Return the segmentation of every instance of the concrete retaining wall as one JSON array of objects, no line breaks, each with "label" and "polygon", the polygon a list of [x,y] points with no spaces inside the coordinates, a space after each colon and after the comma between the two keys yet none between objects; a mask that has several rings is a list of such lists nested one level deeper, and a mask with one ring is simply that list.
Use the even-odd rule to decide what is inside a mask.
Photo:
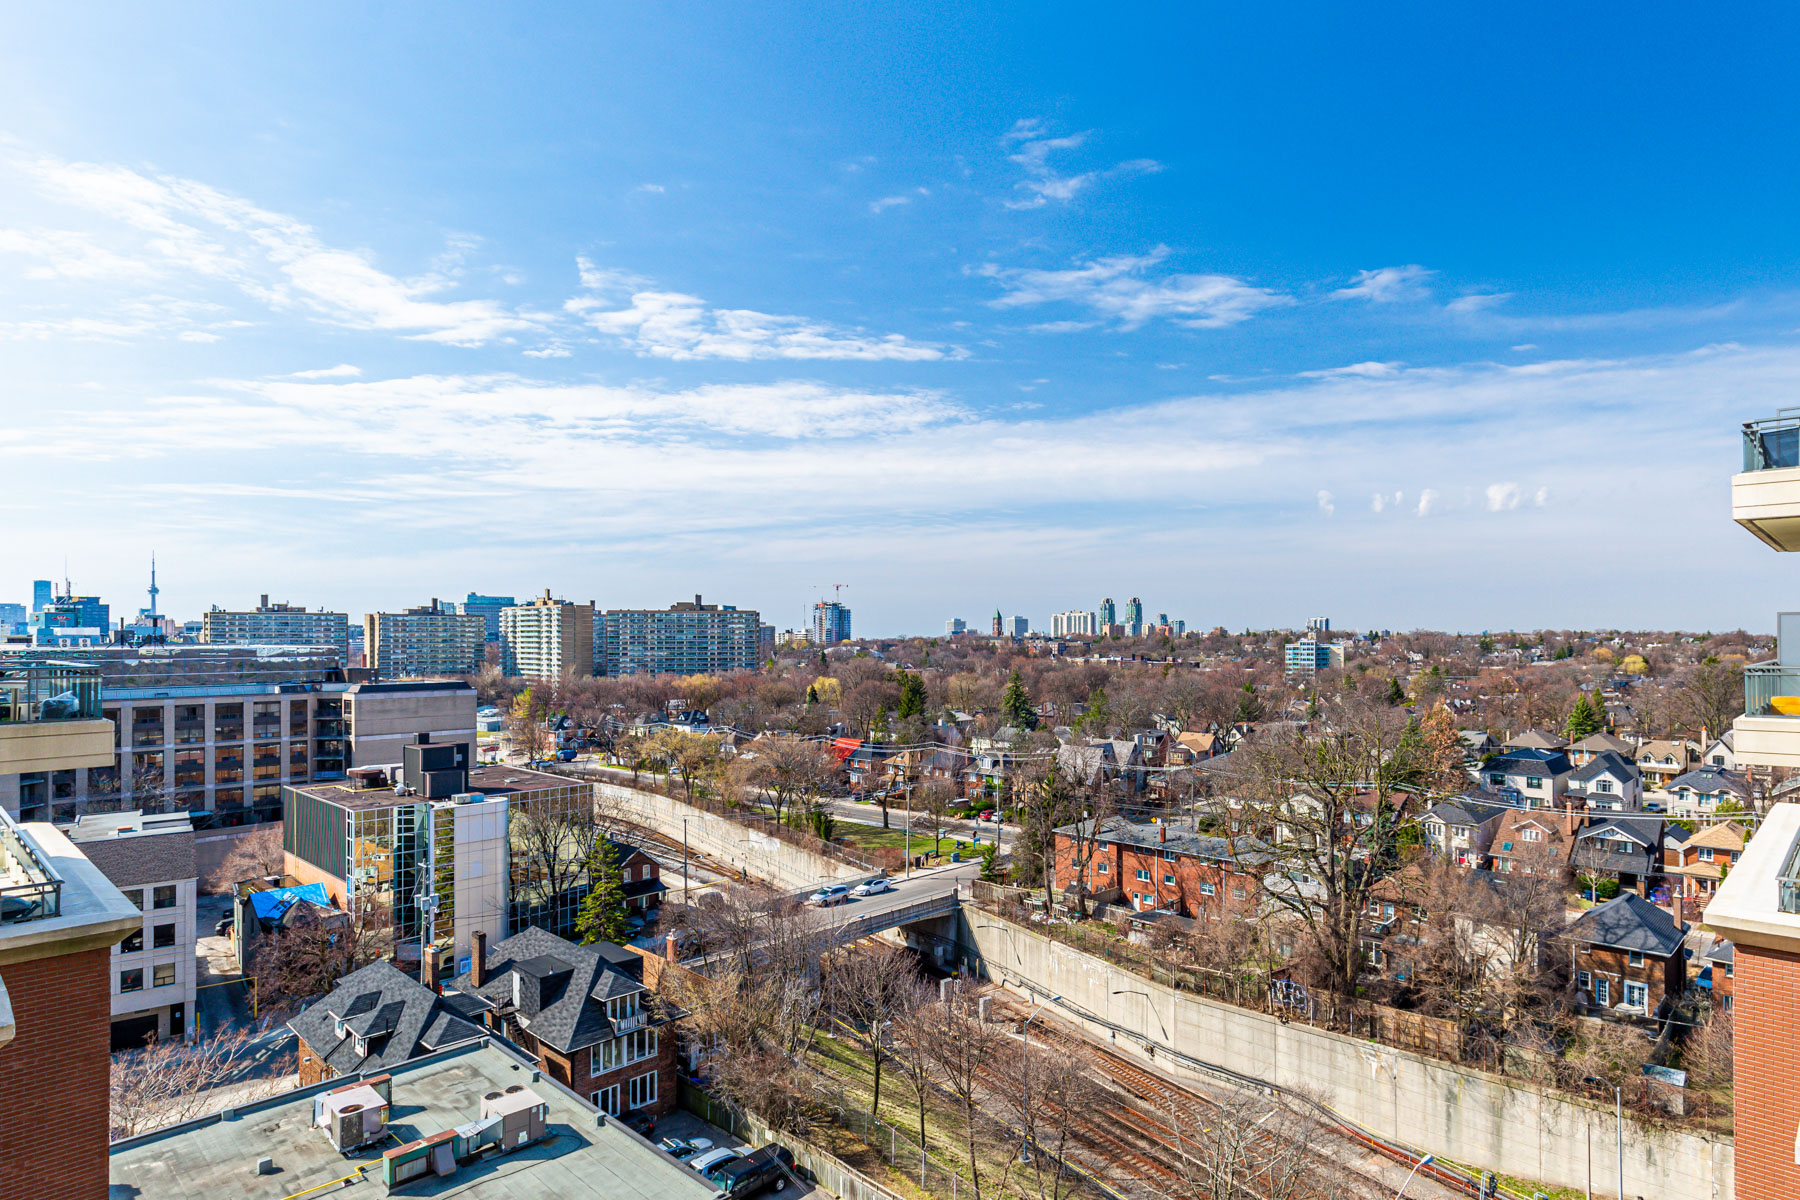
[{"label": "concrete retaining wall", "polygon": [[[1614,1113],[1543,1088],[1175,991],[972,906],[963,907],[957,935],[974,966],[996,982],[1028,981],[1052,996],[1192,1058],[1306,1094],[1381,1136],[1478,1168],[1576,1190],[1588,1187],[1588,1147],[1591,1134],[1593,1195],[1617,1195]],[[1646,1200],[1733,1200],[1733,1143],[1729,1137],[1708,1136],[1629,1120],[1625,1124],[1625,1197]],[[1163,1072],[1205,1080],[1164,1055],[1155,1064]],[[1115,1045],[1144,1057],[1144,1047],[1118,1035]],[[1083,1021],[1096,1036],[1111,1036],[1105,1026]]]},{"label": "concrete retaining wall", "polygon": [[872,872],[772,837],[718,815],[665,796],[607,782],[595,782],[596,791],[604,803],[615,807],[623,819],[680,841],[685,833],[690,849],[720,863],[784,889],[796,890],[830,880],[863,879]]}]

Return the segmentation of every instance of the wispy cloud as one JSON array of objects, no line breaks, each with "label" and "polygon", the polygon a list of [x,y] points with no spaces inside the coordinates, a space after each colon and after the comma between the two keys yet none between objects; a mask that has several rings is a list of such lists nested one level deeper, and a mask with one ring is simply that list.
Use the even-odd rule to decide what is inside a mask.
[{"label": "wispy cloud", "polygon": [[931,193],[927,188],[920,186],[910,192],[891,195],[870,202],[869,210],[872,215],[878,215],[889,209],[913,204],[915,198],[929,197]]},{"label": "wispy cloud", "polygon": [[1159,162],[1146,158],[1127,160],[1108,168],[1065,174],[1051,165],[1051,156],[1080,148],[1091,135],[1090,131],[1052,137],[1041,118],[1019,119],[1001,138],[1002,145],[1010,149],[1009,159],[1025,171],[1027,177],[1014,185],[1022,195],[1006,202],[1007,207],[1017,209],[1041,208],[1052,201],[1066,203],[1100,179],[1117,176],[1154,173],[1164,169]]},{"label": "wispy cloud", "polygon": [[[961,348],[910,340],[899,334],[876,335],[795,316],[775,315],[752,310],[713,308],[698,296],[644,288],[641,280],[600,270],[584,258],[577,260],[583,286],[594,290],[567,302],[565,307],[593,328],[644,355],[675,360],[720,359],[744,361],[760,359],[871,361],[930,361],[967,356]],[[632,289],[622,308],[614,308],[621,285]]]},{"label": "wispy cloud", "polygon": [[306,370],[291,373],[291,378],[302,379],[327,379],[360,377],[363,373],[360,367],[350,364],[340,364],[332,367]]},{"label": "wispy cloud", "polygon": [[225,284],[271,310],[300,310],[328,324],[462,346],[478,346],[540,330],[548,316],[510,308],[490,299],[438,299],[456,284],[464,258],[477,244],[466,235],[454,235],[429,272],[405,280],[381,270],[364,253],[332,246],[309,224],[191,179],[109,164],[68,161],[44,155],[12,155],[4,164],[49,200],[103,219],[112,248],[102,248],[96,236],[30,229],[0,231],[0,249],[37,260],[27,277],[98,278],[206,281]]},{"label": "wispy cloud", "polygon": [[990,302],[994,307],[1008,308],[1067,302],[1086,308],[1122,329],[1135,329],[1154,319],[1168,319],[1189,328],[1214,328],[1237,324],[1266,309],[1290,304],[1292,298],[1230,276],[1211,274],[1150,275],[1151,270],[1170,257],[1168,246],[1158,246],[1145,255],[1122,255],[1089,260],[1064,270],[1006,268],[990,263],[978,268],[978,273],[999,283],[1004,293]]},{"label": "wispy cloud", "polygon": [[1435,272],[1414,264],[1359,271],[1349,285],[1332,292],[1333,298],[1360,300],[1376,303],[1392,303],[1429,298],[1430,292],[1427,281]]},{"label": "wispy cloud", "polygon": [[1367,361],[1335,368],[1299,372],[1297,377],[1309,379],[1325,379],[1351,377],[1375,379],[1392,377],[1399,374],[1406,365],[1400,362]]},{"label": "wispy cloud", "polygon": [[1317,507],[1321,513],[1327,517],[1335,515],[1336,508],[1333,493],[1327,490],[1319,490],[1316,494]]}]

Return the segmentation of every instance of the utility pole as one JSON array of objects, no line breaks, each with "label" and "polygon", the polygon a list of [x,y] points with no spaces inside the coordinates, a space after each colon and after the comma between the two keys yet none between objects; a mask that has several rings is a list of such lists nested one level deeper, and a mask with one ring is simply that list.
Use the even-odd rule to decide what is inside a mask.
[{"label": "utility pole", "polygon": [[683,817],[683,908],[689,907],[689,891],[691,884],[689,867],[688,830],[688,818]]},{"label": "utility pole", "polygon": [[905,820],[904,845],[905,864],[902,877],[909,880],[912,867],[912,861],[910,853],[910,795],[912,780],[909,767],[905,778],[904,791],[906,815]]}]

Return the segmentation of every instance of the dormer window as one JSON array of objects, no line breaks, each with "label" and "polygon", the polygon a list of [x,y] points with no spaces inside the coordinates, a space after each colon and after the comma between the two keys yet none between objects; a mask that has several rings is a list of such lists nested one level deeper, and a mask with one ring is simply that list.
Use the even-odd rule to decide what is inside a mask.
[{"label": "dormer window", "polygon": [[1523,839],[1528,842],[1537,842],[1542,840],[1543,836],[1542,830],[1533,828],[1529,828],[1522,831]]}]

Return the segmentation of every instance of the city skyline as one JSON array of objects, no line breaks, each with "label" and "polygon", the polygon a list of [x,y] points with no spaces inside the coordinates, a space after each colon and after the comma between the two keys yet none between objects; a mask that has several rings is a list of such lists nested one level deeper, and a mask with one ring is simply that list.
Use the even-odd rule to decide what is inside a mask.
[{"label": "city skyline", "polygon": [[[1717,530],[1743,418],[1771,413],[1800,388],[1792,165],[1766,152],[1795,115],[1776,54],[1796,16],[1648,12],[1631,27],[1516,9],[1504,22],[1242,13],[1122,18],[1077,39],[1040,14],[740,13],[566,11],[551,28],[454,5],[427,29],[404,13],[114,8],[83,22],[20,9],[3,16],[0,82],[0,342],[9,360],[6,514],[14,558],[0,598],[25,602],[32,577],[54,575],[135,612],[154,545],[166,612],[194,613],[265,591],[354,611],[389,611],[474,587],[644,606],[701,590],[796,626],[814,598],[793,579],[852,580],[858,632],[890,636],[992,606],[962,579],[1004,577],[1010,610],[1045,618],[1107,578],[1202,627],[1297,623],[1326,596],[1349,628],[1764,628],[1785,568]],[[1732,588],[1597,589],[1493,565],[1654,538],[1696,548],[1739,582]],[[1343,88],[1345,63],[1387,64]]]}]

